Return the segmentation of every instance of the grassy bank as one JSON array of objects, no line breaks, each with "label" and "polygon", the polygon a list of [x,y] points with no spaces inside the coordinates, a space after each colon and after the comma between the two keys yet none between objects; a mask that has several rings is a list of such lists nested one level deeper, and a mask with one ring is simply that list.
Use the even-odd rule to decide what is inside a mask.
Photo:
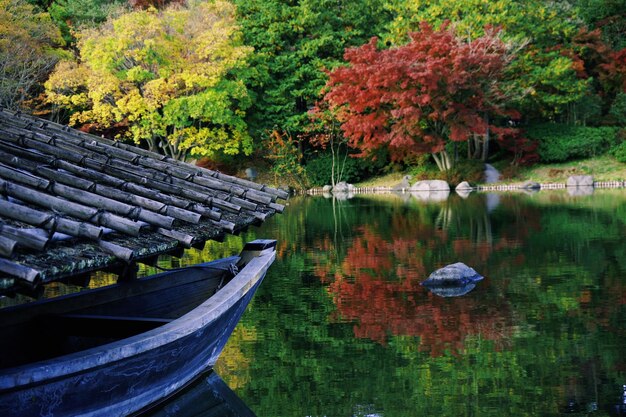
[{"label": "grassy bank", "polygon": [[[540,183],[564,183],[570,175],[592,175],[595,181],[626,181],[626,164],[621,163],[608,156],[603,156],[595,158],[556,164],[540,164],[527,167],[512,168],[507,162],[493,163],[494,167],[502,173],[501,183],[510,184],[528,181],[532,181]],[[399,183],[406,172],[397,172],[369,179],[354,185],[361,187],[367,187],[392,186]]]},{"label": "grassy bank", "polygon": [[[502,175],[500,184],[513,184],[531,181],[542,183],[564,183],[570,175],[592,175],[595,181],[626,181],[626,164],[618,162],[614,158],[607,156],[556,164],[540,164],[527,167],[512,167],[505,161],[491,163]],[[269,166],[265,166],[257,164],[259,175],[255,181],[275,187],[289,187],[300,190],[303,186],[297,182],[293,176],[285,175],[276,175],[269,171]],[[388,174],[375,177],[353,184],[358,187],[391,187],[399,183],[408,172],[394,172]],[[442,174],[434,170],[428,173],[428,177],[446,179]],[[245,173],[242,169],[234,174],[245,179]],[[470,180],[471,185],[479,185],[480,183]],[[411,183],[415,182],[419,178],[412,178]]]}]

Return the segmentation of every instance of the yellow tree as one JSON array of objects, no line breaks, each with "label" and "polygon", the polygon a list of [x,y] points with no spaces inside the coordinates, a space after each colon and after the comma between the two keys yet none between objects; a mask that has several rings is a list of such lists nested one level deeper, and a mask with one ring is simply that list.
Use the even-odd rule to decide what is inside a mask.
[{"label": "yellow tree", "polygon": [[47,13],[38,12],[34,7],[23,0],[0,0],[0,106],[13,109],[17,109],[23,101],[29,98],[53,68],[58,59],[59,53],[58,48],[63,42],[59,31],[53,23]]},{"label": "yellow tree", "polygon": [[160,11],[153,8],[128,13],[106,22],[103,26],[80,33],[77,46],[80,52],[80,63],[61,62],[45,86],[51,102],[75,111],[70,121],[73,124],[92,124],[101,129],[117,124],[127,126],[119,136],[131,138],[137,143],[145,142],[150,149],[183,160],[190,156],[212,156],[220,153],[233,155],[242,152],[249,154],[253,148],[244,118],[246,109],[251,106],[244,80],[248,69],[247,60],[252,48],[243,46],[240,33],[236,25],[234,5],[224,1],[206,2],[190,1],[187,7],[173,6]]}]

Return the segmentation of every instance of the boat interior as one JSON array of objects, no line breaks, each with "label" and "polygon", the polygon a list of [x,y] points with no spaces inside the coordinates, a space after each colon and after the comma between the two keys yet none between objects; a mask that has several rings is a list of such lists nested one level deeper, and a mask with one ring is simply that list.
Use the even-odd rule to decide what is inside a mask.
[{"label": "boat interior", "polygon": [[39,301],[0,310],[0,330],[3,340],[0,344],[0,370],[48,359],[94,347],[139,334],[166,324],[189,312],[212,296],[235,276],[238,256],[217,261],[169,271],[147,277],[122,282],[106,287],[81,291],[77,293]]}]

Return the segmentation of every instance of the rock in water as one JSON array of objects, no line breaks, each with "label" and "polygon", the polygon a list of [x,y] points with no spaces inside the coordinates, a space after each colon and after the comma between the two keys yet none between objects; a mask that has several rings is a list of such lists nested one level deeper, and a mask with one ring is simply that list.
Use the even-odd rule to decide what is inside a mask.
[{"label": "rock in water", "polygon": [[483,279],[483,276],[477,273],[473,268],[469,267],[462,262],[458,262],[444,267],[433,272],[426,280],[422,282],[422,285],[429,287],[445,287],[455,286],[459,287],[474,283]]}]

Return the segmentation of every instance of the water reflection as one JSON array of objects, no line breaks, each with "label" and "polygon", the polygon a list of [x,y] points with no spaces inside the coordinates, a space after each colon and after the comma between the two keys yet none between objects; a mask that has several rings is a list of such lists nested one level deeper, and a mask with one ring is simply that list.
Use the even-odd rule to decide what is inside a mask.
[{"label": "water reflection", "polygon": [[[565,412],[570,404],[576,404],[580,413],[610,414],[615,408],[626,370],[626,193],[597,190],[593,196],[569,196],[566,190],[523,195],[474,193],[464,199],[452,192],[446,201],[424,201],[404,195],[355,196],[348,200],[316,198],[293,198],[287,211],[240,238],[271,236],[279,239],[279,256],[242,323],[246,338],[236,339],[238,350],[231,373],[219,372],[258,415],[277,416],[374,415],[393,417],[428,415],[558,415]],[[419,284],[432,272],[459,260],[487,277],[462,297],[440,297]]]},{"label": "water reflection", "polygon": [[192,416],[205,417],[257,417],[254,413],[228,386],[214,371],[209,374],[202,376],[186,389],[164,403],[142,415],[146,417],[188,417]]},{"label": "water reflection", "polygon": [[418,200],[423,201],[444,201],[448,199],[451,190],[431,190],[429,191],[411,191],[411,195]]},{"label": "water reflection", "polygon": [[569,187],[568,186],[567,191],[570,196],[589,196],[593,195],[594,191],[594,187],[592,186],[577,186],[575,187]]},{"label": "water reflection", "polygon": [[622,394],[621,394],[619,403],[614,406],[613,411],[614,411],[616,415],[626,415],[626,385],[623,385],[622,388]]}]

